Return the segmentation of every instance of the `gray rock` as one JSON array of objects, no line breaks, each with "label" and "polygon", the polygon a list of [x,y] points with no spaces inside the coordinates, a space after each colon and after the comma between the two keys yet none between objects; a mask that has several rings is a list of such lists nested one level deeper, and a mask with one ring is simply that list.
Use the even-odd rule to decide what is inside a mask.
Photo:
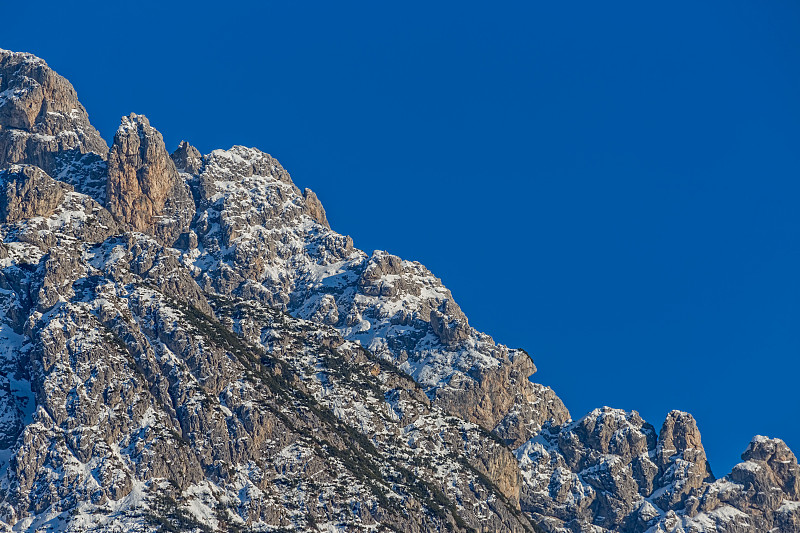
[{"label": "gray rock", "polygon": [[781,440],[756,437],[729,476],[713,479],[695,420],[687,413],[670,412],[659,433],[637,413],[602,407],[575,421],[552,389],[530,382],[537,369],[526,351],[510,349],[471,327],[449,290],[425,266],[377,250],[371,256],[353,247],[352,238],[331,231],[321,202],[311,190],[300,191],[277,160],[258,150],[237,146],[203,155],[185,142],[169,157],[160,134],[141,116],[124,117],[107,160],[71,87],[33,56],[0,51],[0,143],[6,168],[0,174],[0,447],[0,530],[31,530],[57,524],[64,531],[320,530],[485,531],[732,533],[759,531],[800,532],[800,492],[797,459]]},{"label": "gray rock", "polygon": [[656,451],[656,461],[661,471],[660,484],[669,486],[663,493],[654,500],[662,509],[675,509],[684,505],[690,496],[700,496],[700,490],[705,483],[714,481],[701,440],[700,433],[694,419],[690,414],[678,411],[673,411],[668,414],[660,432],[658,445]]},{"label": "gray rock", "polygon": [[194,203],[188,186],[180,177],[165,148],[161,134],[151,127],[146,117],[134,114],[123,118],[109,153],[108,162],[107,202],[109,211],[116,217],[131,226],[133,230],[152,235],[164,244],[171,245],[187,230],[194,214]]},{"label": "gray rock", "polygon": [[303,194],[305,199],[308,215],[317,222],[330,229],[330,226],[328,222],[324,208],[315,193],[311,189],[306,188]]},{"label": "gray rock", "polygon": [[170,156],[178,170],[184,172],[191,174],[198,174],[202,168],[203,162],[202,156],[197,149],[186,141],[181,141],[178,148]]},{"label": "gray rock", "polygon": [[104,159],[109,147],[90,123],[86,111],[78,100],[76,92],[70,83],[51,69],[43,60],[31,55],[0,50],[0,167],[16,163],[32,164],[41,168],[51,176],[61,178],[62,171],[84,154],[93,153],[98,159]]},{"label": "gray rock", "polygon": [[60,204],[65,193],[73,189],[67,185],[57,182],[39,168],[31,165],[14,165],[8,169],[0,172],[0,220],[4,223],[11,223],[34,217],[46,217],[52,214]]},{"label": "gray rock", "polygon": [[765,465],[768,470],[772,473],[774,482],[773,486],[778,487],[791,500],[800,500],[800,467],[795,456],[782,439],[772,439],[756,435],[742,455],[742,459],[747,462],[754,462]]}]

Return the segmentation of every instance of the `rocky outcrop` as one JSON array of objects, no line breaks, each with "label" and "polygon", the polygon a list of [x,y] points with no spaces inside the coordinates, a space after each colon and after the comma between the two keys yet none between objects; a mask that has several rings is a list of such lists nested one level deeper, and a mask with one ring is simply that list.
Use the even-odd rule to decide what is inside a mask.
[{"label": "rocky outcrop", "polygon": [[696,422],[692,415],[678,411],[673,411],[668,414],[660,432],[656,455],[656,461],[661,472],[659,484],[668,488],[653,499],[662,509],[675,509],[686,505],[690,506],[690,513],[698,507],[701,489],[705,483],[715,481],[709,466]]},{"label": "rocky outcrop", "polygon": [[55,181],[42,170],[37,167],[29,165],[13,165],[8,169],[0,172],[0,223],[11,223],[33,217],[40,216],[46,217],[52,214],[61,202],[65,193],[72,190],[68,185]]},{"label": "rocky outcrop", "polygon": [[525,480],[521,502],[523,508],[541,517],[548,530],[557,531],[583,524],[595,524],[611,531],[641,531],[647,520],[639,516],[646,498],[657,489],[655,482],[660,471],[650,458],[656,446],[656,431],[635,412],[627,412],[607,407],[593,411],[578,421],[562,426],[544,427],[541,434],[516,450]]},{"label": "rocky outcrop", "polygon": [[[723,493],[710,495],[706,504],[714,503],[717,498],[722,502],[726,503],[745,513],[758,516],[767,521],[775,516],[786,501],[800,501],[800,470],[795,456],[782,440],[756,436],[742,455],[743,462],[734,466],[727,480],[735,484],[734,490],[729,490]],[[793,515],[795,520],[800,518],[800,506],[796,509],[791,505],[787,505],[784,514]]]},{"label": "rocky outcrop", "polygon": [[153,235],[163,244],[172,245],[187,229],[194,213],[194,203],[188,186],[178,173],[175,165],[166,150],[161,134],[152,127],[146,117],[134,114],[123,118],[114,140],[108,159],[107,205],[111,213],[134,230]]},{"label": "rocky outcrop", "polygon": [[523,477],[520,501],[522,509],[532,513],[548,532],[581,531],[590,524],[604,531],[639,533],[644,532],[735,532],[780,531],[795,532],[800,515],[794,488],[798,475],[795,458],[781,441],[757,437],[729,476],[716,481],[710,471],[695,420],[690,414],[677,411],[669,413],[659,433],[635,412],[604,408],[595,410],[578,421],[561,426],[547,426],[538,435],[516,450]]},{"label": "rocky outcrop", "polygon": [[[239,146],[203,155],[185,141],[169,156],[162,138],[142,115],[124,117],[106,163],[84,122],[85,113],[63,83],[33,56],[2,53],[4,83],[14,91],[0,93],[0,133],[44,143],[16,152],[41,166],[14,163],[0,173],[0,504],[0,529],[33,530],[56,526],[63,531],[185,531],[292,530],[509,531],[663,533],[800,532],[800,473],[795,456],[781,440],[756,437],[729,476],[713,479],[695,419],[685,412],[669,412],[659,432],[637,413],[604,407],[574,421],[554,390],[530,381],[537,369],[526,351],[508,348],[472,327],[450,291],[424,265],[380,251],[367,255],[331,228],[315,193],[298,188],[278,161],[260,150]],[[74,126],[84,128],[80,143],[64,149],[57,137]],[[71,102],[73,122],[58,122],[56,102]],[[55,141],[38,139],[49,130]]]},{"label": "rocky outcrop", "polygon": [[200,172],[203,164],[203,159],[201,154],[196,148],[185,141],[181,141],[178,148],[170,156],[176,167],[179,171],[191,174],[196,174]]},{"label": "rocky outcrop", "polygon": [[[106,143],[89,121],[87,112],[78,100],[76,92],[70,83],[56,73],[42,60],[29,54],[0,50],[0,167],[17,163],[31,164],[40,167],[51,176],[62,179],[73,169],[79,166],[87,170],[101,164],[108,151]],[[85,176],[88,182],[97,178],[96,171],[94,176]]]},{"label": "rocky outcrop", "polygon": [[315,221],[327,228],[331,229],[326,216],[326,213],[320,201],[315,193],[311,189],[306,188],[303,193],[305,200],[308,215]]},{"label": "rocky outcrop", "polygon": [[[781,532],[794,533],[800,530],[800,504],[796,490],[798,475],[797,459],[781,440],[758,436],[753,439],[742,457],[744,461],[735,466],[730,474],[718,480],[701,485],[686,501],[686,508],[682,511],[667,511],[650,529],[653,533],[707,531],[723,533],[758,532]],[[686,449],[697,449],[696,444]]]},{"label": "rocky outcrop", "polygon": [[527,353],[521,350],[510,352],[503,364],[475,371],[470,375],[459,372],[454,373],[447,385],[437,389],[432,393],[435,403],[451,413],[490,429],[514,450],[538,432],[545,423],[560,425],[570,420],[569,412],[562,402],[551,389],[531,382],[529,378],[534,375],[536,369]]},{"label": "rocky outcrop", "polygon": [[[760,484],[772,487],[779,488],[781,492],[791,500],[800,500],[800,469],[796,457],[782,439],[772,439],[762,436],[755,436],[742,456],[744,462],[751,462],[763,467],[766,475],[766,483]],[[730,478],[738,483],[744,479],[732,473]]]}]

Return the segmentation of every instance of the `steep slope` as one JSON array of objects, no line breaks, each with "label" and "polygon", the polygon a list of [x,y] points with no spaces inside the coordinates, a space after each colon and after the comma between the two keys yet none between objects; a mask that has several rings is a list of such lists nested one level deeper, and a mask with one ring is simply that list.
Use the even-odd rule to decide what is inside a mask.
[{"label": "steep slope", "polygon": [[[574,422],[553,390],[529,381],[536,370],[527,352],[508,348],[472,328],[445,286],[422,265],[383,252],[365,253],[330,228],[322,204],[310,189],[300,190],[276,159],[258,150],[238,146],[204,155],[185,142],[169,157],[160,134],[139,114],[123,118],[110,151],[92,128],[70,85],[34,56],[0,51],[0,139],[25,139],[0,153],[0,352],[0,480],[3,527],[19,531],[289,530],[620,531],[800,531],[800,479],[796,458],[779,439],[755,438],[730,476],[714,480],[693,418],[686,413],[670,412],[659,433],[636,413],[601,408]],[[50,119],[51,110],[71,119]]]},{"label": "steep slope", "polygon": [[424,386],[427,394],[447,411],[496,432],[511,443],[521,444],[547,420],[565,422],[570,416],[553,391],[526,380],[536,370],[526,352],[506,348],[472,328],[447,289],[423,266],[379,251],[369,256],[354,248],[351,239],[334,232],[311,216],[321,210],[314,195],[301,193],[278,161],[257,150],[237,146],[227,151],[217,150],[207,156],[195,174],[184,174],[199,202],[193,228],[198,245],[186,251],[185,260],[203,290],[254,299],[297,316],[336,327],[347,339],[357,341],[373,353],[392,362]]},{"label": "steep slope", "polygon": [[187,230],[196,209],[188,186],[179,176],[174,164],[167,153],[161,134],[151,127],[146,117],[132,114],[123,118],[108,156],[108,177],[106,191],[109,211],[116,217],[126,222],[132,230],[144,232],[155,236],[162,244],[171,245]]},{"label": "steep slope", "polygon": [[[72,192],[58,208],[4,227],[8,251],[6,279],[30,300],[22,303],[24,320],[13,320],[12,305],[5,307],[7,324],[22,330],[12,355],[17,381],[28,381],[36,397],[36,407],[18,402],[17,423],[6,426],[6,441],[15,440],[12,458],[4,464],[4,519],[17,528],[30,529],[70,517],[66,528],[77,531],[92,527],[200,527],[198,520],[210,520],[213,525],[309,528],[314,522],[343,528],[380,524],[405,531],[451,528],[534,530],[518,509],[519,478],[512,453],[477,426],[446,415],[431,405],[414,381],[381,362],[358,345],[345,341],[332,329],[292,317],[258,303],[204,296],[178,261],[178,254],[144,234],[119,233],[105,210],[85,196]],[[13,166],[1,176],[7,182],[27,178],[28,167]],[[50,242],[45,246],[22,236],[45,230]],[[88,233],[93,214],[104,231]],[[27,259],[39,265],[33,270],[24,268]]]},{"label": "steep slope", "polygon": [[0,49],[0,163],[25,163],[38,166],[51,176],[76,186],[81,192],[87,192],[102,201],[102,189],[106,181],[105,161],[109,147],[89,121],[87,112],[78,100],[76,92],[70,83],[47,66],[44,61],[30,54],[10,52]]}]

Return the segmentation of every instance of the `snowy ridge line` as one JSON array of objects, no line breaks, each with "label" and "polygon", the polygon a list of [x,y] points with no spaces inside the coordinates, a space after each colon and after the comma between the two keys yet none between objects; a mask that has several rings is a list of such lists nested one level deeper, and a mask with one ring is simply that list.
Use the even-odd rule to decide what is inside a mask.
[{"label": "snowy ridge line", "polygon": [[141,114],[124,117],[110,150],[92,127],[70,84],[39,61],[0,51],[0,91],[39,85],[48,91],[21,91],[0,105],[0,178],[0,338],[6,341],[0,352],[0,527],[21,532],[47,528],[64,531],[253,530],[384,530],[666,532],[800,531],[800,473],[796,458],[781,439],[755,437],[732,472],[718,481],[711,475],[696,423],[688,413],[670,412],[659,432],[634,413],[602,407],[575,421],[553,390],[528,380],[536,369],[526,351],[510,349],[471,327],[449,291],[421,264],[378,251],[368,255],[329,227],[323,206],[311,190],[300,191],[280,163],[265,152],[240,146],[203,155],[185,142],[170,156],[160,135]]}]

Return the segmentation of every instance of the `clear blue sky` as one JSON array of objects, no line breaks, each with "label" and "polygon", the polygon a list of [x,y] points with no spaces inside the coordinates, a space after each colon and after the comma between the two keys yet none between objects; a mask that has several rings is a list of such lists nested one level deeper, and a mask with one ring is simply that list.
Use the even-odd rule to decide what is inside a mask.
[{"label": "clear blue sky", "polygon": [[123,114],[145,113],[173,148],[184,137],[204,152],[237,144],[256,146],[281,159],[299,186],[316,190],[334,227],[367,251],[378,248],[425,263],[448,285],[474,325],[505,344],[529,350],[540,370],[535,380],[555,387],[576,418],[602,404],[637,410],[658,429],[670,408],[695,414],[716,475],[727,473],[754,434],[778,435],[800,452],[800,213],[800,5],[796,1],[554,2],[484,3],[463,2],[229,2],[16,2],[3,6],[4,24],[0,47],[37,53],[74,83],[96,126],[109,141]]}]

